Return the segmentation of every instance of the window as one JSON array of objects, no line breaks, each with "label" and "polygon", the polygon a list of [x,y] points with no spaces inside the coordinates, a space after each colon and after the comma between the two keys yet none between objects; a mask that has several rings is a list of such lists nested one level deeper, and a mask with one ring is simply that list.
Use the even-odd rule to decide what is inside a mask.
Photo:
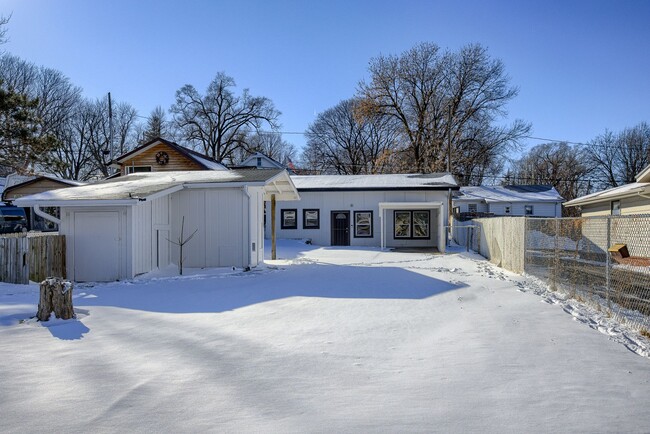
[{"label": "window", "polygon": [[511,212],[511,207],[509,206],[505,206],[505,214],[510,214]]},{"label": "window", "polygon": [[411,211],[394,211],[394,238],[411,238]]},{"label": "window", "polygon": [[394,211],[394,237],[397,238],[422,239],[430,239],[430,212],[427,210],[419,210],[415,211]]},{"label": "window", "polygon": [[611,204],[611,215],[621,215],[620,200],[616,200],[618,201],[612,201]]},{"label": "window", "polygon": [[297,229],[297,209],[281,209],[281,229]]},{"label": "window", "polygon": [[468,204],[468,212],[471,213],[477,213],[477,204]]},{"label": "window", "polygon": [[533,215],[533,205],[525,205],[525,215]]},{"label": "window", "polygon": [[372,211],[354,211],[354,238],[369,238],[373,236],[372,225]]},{"label": "window", "polygon": [[143,172],[151,172],[152,170],[151,166],[127,166],[126,168],[126,172],[127,174]]},{"label": "window", "polygon": [[303,209],[303,229],[319,229],[319,209]]},{"label": "window", "polygon": [[262,158],[260,157],[256,157],[256,166],[258,167],[262,167]]}]

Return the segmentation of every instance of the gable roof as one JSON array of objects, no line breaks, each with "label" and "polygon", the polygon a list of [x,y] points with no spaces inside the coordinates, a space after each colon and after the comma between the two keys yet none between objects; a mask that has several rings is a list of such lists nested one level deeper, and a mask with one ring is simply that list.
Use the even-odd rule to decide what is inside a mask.
[{"label": "gable roof", "polygon": [[508,203],[523,202],[563,202],[563,198],[556,189],[549,185],[509,185],[507,186],[473,186],[461,187],[458,196],[453,198],[456,201],[481,201],[487,203],[504,202]]},{"label": "gable roof", "polygon": [[194,150],[182,146],[176,143],[160,138],[156,138],[116,158],[111,162],[111,166],[122,166],[124,161],[134,157],[150,148],[159,144],[163,144],[174,149],[175,150],[196,163],[206,170],[228,170],[226,166]]},{"label": "gable roof", "polygon": [[299,191],[367,191],[390,190],[437,190],[458,189],[458,185],[452,175],[448,173],[432,173],[430,174],[392,174],[370,175],[292,175],[291,178]]},{"label": "gable roof", "polygon": [[4,202],[5,200],[12,203],[13,199],[10,198],[10,193],[21,188],[34,184],[44,180],[48,180],[60,185],[63,187],[77,186],[84,185],[85,183],[77,181],[60,178],[53,175],[47,175],[43,174],[39,175],[24,175],[12,174],[7,177],[6,184],[3,189],[0,189],[0,196]]},{"label": "gable roof", "polygon": [[646,182],[650,182],[650,164],[643,169],[642,169],[640,173],[635,177],[636,182],[641,183]]},{"label": "gable roof", "polygon": [[299,197],[286,171],[277,169],[259,169],[261,170],[223,171],[175,171],[135,173],[82,186],[53,190],[16,199],[15,203],[19,206],[81,206],[116,205],[135,205],[140,202],[167,195],[185,188],[236,187],[273,185],[267,193],[279,195],[281,200],[297,200]]}]

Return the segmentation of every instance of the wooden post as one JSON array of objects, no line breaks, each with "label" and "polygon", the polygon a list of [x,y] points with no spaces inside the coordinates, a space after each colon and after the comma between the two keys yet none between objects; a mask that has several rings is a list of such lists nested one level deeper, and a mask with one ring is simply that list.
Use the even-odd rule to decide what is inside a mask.
[{"label": "wooden post", "polygon": [[39,321],[48,321],[52,312],[54,312],[56,318],[67,320],[75,317],[72,301],[72,293],[73,287],[72,283],[61,278],[49,278],[41,282],[40,287],[40,297],[37,316]]},{"label": "wooden post", "polygon": [[274,193],[271,197],[271,233],[272,247],[271,260],[277,260],[276,241],[276,197]]}]

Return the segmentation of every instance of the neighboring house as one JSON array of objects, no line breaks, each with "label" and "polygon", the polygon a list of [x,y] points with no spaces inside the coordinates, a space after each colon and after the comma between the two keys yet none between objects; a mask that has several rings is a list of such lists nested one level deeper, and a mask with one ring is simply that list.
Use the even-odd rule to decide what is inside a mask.
[{"label": "neighboring house", "polygon": [[173,263],[179,264],[179,248],[168,240],[178,240],[183,226],[183,238],[187,238],[197,229],[196,235],[183,247],[184,266],[197,268],[230,266],[251,267],[264,260],[263,203],[273,195],[279,200],[287,201],[298,200],[299,196],[287,172],[279,169],[256,170],[212,170],[136,173],[102,181],[89,185],[56,190],[15,199],[17,206],[50,207],[61,207],[60,233],[66,236],[66,262],[68,278],[77,281],[109,281],[127,279]]},{"label": "neighboring house", "polygon": [[[458,189],[455,179],[449,174],[335,175],[291,176],[301,198],[300,202],[278,202],[276,206],[276,224],[278,238],[292,239],[310,239],[315,244],[321,245],[393,247],[433,247],[444,253],[446,244],[445,231],[448,215],[448,191]],[[270,227],[271,221],[267,206],[267,238],[271,232]]]},{"label": "neighboring house", "polygon": [[493,186],[461,187],[459,192],[453,198],[454,212],[461,217],[492,216],[519,216],[542,217],[561,217],[563,197],[551,186],[545,185],[510,185],[506,186]]},{"label": "neighboring house", "polygon": [[[15,200],[25,196],[62,188],[67,188],[82,185],[85,183],[60,178],[50,174],[23,175],[14,174],[7,176],[5,186],[1,196],[2,201],[13,206]],[[27,206],[24,210],[27,225],[26,230],[47,231],[55,231],[59,228],[54,223],[45,219]],[[49,210],[49,214],[56,214],[59,210]]]},{"label": "neighboring house", "polygon": [[225,171],[229,169],[226,166],[191,149],[179,145],[173,142],[160,138],[156,138],[133,150],[118,157],[112,161],[111,167],[119,172],[112,176],[126,175],[131,173],[173,171],[210,170]]},{"label": "neighboring house", "polygon": [[260,152],[256,152],[251,155],[236,167],[247,167],[266,168],[287,169],[284,165],[268,156]]},{"label": "neighboring house", "polygon": [[564,204],[565,207],[580,207],[582,217],[588,217],[614,215],[623,215],[650,214],[650,164],[640,172],[635,178],[636,182],[608,189],[574,199]]}]

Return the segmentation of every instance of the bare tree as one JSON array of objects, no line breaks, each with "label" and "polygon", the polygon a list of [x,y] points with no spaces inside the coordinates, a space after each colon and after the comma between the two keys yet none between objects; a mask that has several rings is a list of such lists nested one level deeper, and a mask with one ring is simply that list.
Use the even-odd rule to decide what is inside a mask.
[{"label": "bare tree", "polygon": [[157,106],[151,112],[144,127],[144,131],[142,133],[142,137],[141,142],[144,143],[148,142],[156,138],[168,138],[170,134],[168,122],[166,118],[166,111],[161,106]]},{"label": "bare tree", "polygon": [[627,128],[618,133],[607,131],[593,140],[588,147],[588,160],[593,164],[595,173],[601,181],[599,188],[608,188],[634,182],[637,174],[650,163],[650,127],[647,123],[643,122],[633,127]]},{"label": "bare tree", "polygon": [[519,160],[513,164],[510,182],[517,184],[529,185],[533,184],[552,185],[564,199],[571,200],[581,195],[587,194],[589,189],[589,177],[592,169],[587,162],[586,151],[579,147],[572,147],[562,142],[554,142],[535,146]]},{"label": "bare tree", "polygon": [[516,145],[519,138],[528,133],[530,126],[518,120],[511,126],[491,133],[477,134],[480,130],[487,131],[494,130],[493,125],[506,114],[505,105],[517,95],[518,90],[508,84],[509,80],[501,61],[490,59],[485,48],[477,44],[466,46],[456,53],[448,51],[442,52],[436,44],[423,43],[397,56],[380,56],[371,60],[369,66],[370,80],[359,84],[359,94],[364,102],[363,111],[370,115],[378,115],[394,119],[399,123],[402,139],[408,150],[410,170],[418,172],[445,171],[450,156],[452,173],[463,173],[469,161],[471,166],[480,161],[478,176]]},{"label": "bare tree", "polygon": [[231,159],[235,165],[242,162],[253,153],[259,152],[273,159],[286,166],[291,164],[297,157],[297,150],[293,144],[283,139],[281,133],[275,132],[257,132],[247,136],[244,141],[244,145],[232,152]]},{"label": "bare tree", "polygon": [[307,143],[301,159],[307,168],[327,173],[350,174],[363,174],[384,172],[390,159],[385,157],[396,149],[399,133],[394,122],[389,118],[383,118],[369,115],[359,116],[357,112],[359,105],[359,99],[348,99],[319,114],[316,120],[307,129]]},{"label": "bare tree", "polygon": [[11,15],[7,16],[0,16],[0,45],[5,44],[8,40],[7,34],[8,30],[6,26],[9,22],[11,18]]},{"label": "bare tree", "polygon": [[200,147],[206,155],[218,161],[228,160],[232,162],[234,151],[246,144],[246,140],[250,131],[259,131],[262,126],[266,125],[273,129],[277,128],[280,112],[276,110],[271,100],[265,97],[255,97],[249,94],[248,89],[244,89],[239,97],[233,91],[235,80],[220,71],[210,84],[205,95],[201,95],[192,85],[185,85],[176,92],[176,101],[170,110],[174,117],[174,124],[180,131],[182,138],[191,144]]}]

